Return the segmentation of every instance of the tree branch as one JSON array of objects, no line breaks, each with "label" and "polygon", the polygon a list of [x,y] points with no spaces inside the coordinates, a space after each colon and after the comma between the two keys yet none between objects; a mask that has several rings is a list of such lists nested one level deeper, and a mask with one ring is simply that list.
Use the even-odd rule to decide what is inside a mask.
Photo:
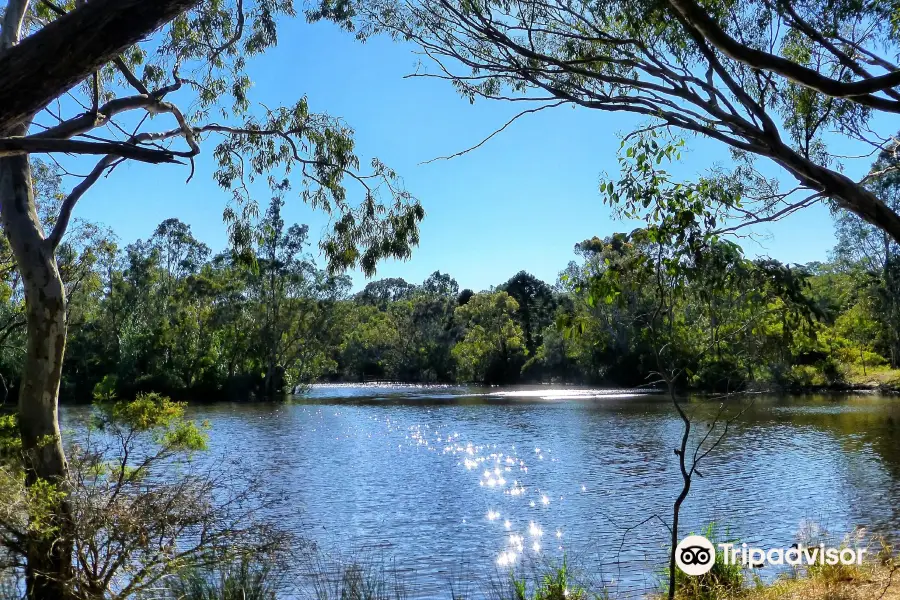
[{"label": "tree branch", "polygon": [[87,177],[75,187],[62,203],[58,217],[51,233],[45,241],[51,252],[55,251],[64,236],[69,223],[74,206],[81,197],[99,178],[106,169],[113,164],[117,157],[112,155],[108,155],[102,158]]},{"label": "tree branch", "polygon": [[28,8],[29,0],[9,0],[4,11],[2,26],[2,31],[0,31],[0,49],[6,50],[18,42],[20,38],[22,25]]},{"label": "tree branch", "polygon": [[29,118],[45,106],[162,25],[196,5],[199,0],[92,0],[50,23],[14,46],[0,53],[0,132]]},{"label": "tree branch", "polygon": [[900,113],[900,101],[889,100],[871,95],[877,92],[885,91],[900,85],[900,71],[848,83],[826,77],[814,70],[779,56],[747,46],[731,37],[719,25],[701,6],[692,0],[668,0],[669,4],[683,17],[690,27],[698,32],[716,48],[727,56],[752,68],[767,70],[826,95],[837,98],[849,98],[858,103],[889,112]]},{"label": "tree branch", "polygon": [[188,153],[180,153],[167,150],[142,147],[121,142],[92,142],[77,140],[39,138],[35,136],[19,137],[0,138],[0,157],[37,153],[66,152],[78,154],[103,155],[110,154],[116,156],[154,164],[165,163],[180,163],[176,158],[180,156],[188,156]]},{"label": "tree branch", "polygon": [[245,19],[243,0],[237,0],[237,26],[234,34],[224,43],[213,51],[208,60],[212,64],[222,53],[231,48],[239,41],[243,34]]},{"label": "tree branch", "polygon": [[89,111],[29,137],[38,138],[69,138],[86,132],[106,124],[116,115],[126,111],[143,108],[151,112],[160,108],[161,100],[167,94],[180,88],[180,83],[176,83],[161,88],[150,93],[113,99],[105,104],[96,111]]}]

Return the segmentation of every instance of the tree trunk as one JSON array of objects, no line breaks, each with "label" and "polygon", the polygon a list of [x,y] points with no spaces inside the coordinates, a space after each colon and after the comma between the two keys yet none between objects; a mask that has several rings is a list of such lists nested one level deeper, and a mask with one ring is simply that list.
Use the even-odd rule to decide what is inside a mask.
[{"label": "tree trunk", "polygon": [[[26,485],[30,487],[41,481],[52,484],[65,493],[68,488],[68,470],[60,434],[57,405],[66,335],[65,291],[57,267],[53,252],[45,242],[35,207],[29,162],[26,155],[0,159],[0,219],[12,249],[24,284],[26,305],[27,339],[24,369],[19,396],[19,420],[25,460]],[[35,600],[54,600],[70,597],[66,591],[72,570],[71,508],[66,496],[51,507],[51,531],[31,533],[26,545],[26,583],[28,598]]]},{"label": "tree trunk", "polygon": [[667,384],[670,398],[683,423],[683,432],[680,447],[675,451],[679,458],[679,467],[682,478],[682,488],[673,505],[672,524],[670,534],[669,577],[668,600],[674,600],[676,595],[676,549],[679,542],[679,530],[680,510],[690,491],[692,480],[692,471],[687,470],[686,459],[686,454],[690,437],[691,423],[678,401],[675,394],[674,381],[668,380]]}]

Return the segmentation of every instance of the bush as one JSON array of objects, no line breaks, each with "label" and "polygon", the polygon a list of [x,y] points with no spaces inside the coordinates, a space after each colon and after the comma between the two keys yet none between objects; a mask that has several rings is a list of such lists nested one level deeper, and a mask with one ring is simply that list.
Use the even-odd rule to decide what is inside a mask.
[{"label": "bush", "polygon": [[704,390],[723,392],[731,392],[742,389],[747,385],[748,370],[735,357],[724,357],[720,359],[709,357],[703,359],[697,366],[697,370],[691,381],[694,386]]},{"label": "bush", "polygon": [[[69,445],[70,487],[66,494],[72,517],[71,530],[66,532],[74,545],[72,587],[74,597],[140,597],[176,573],[210,564],[211,558],[262,554],[282,548],[287,537],[257,517],[268,505],[264,482],[252,474],[246,475],[227,461],[219,461],[214,468],[197,468],[193,456],[206,447],[206,430],[184,417],[185,406],[158,394],[142,394],[134,402],[110,402],[95,406],[92,425],[76,444]],[[60,489],[44,481],[26,488],[20,464],[0,465],[0,559],[6,551],[18,566],[25,562],[20,541],[24,535],[59,535],[53,522],[43,517],[47,506],[55,506]],[[237,573],[222,581],[233,581]],[[172,472],[171,464],[181,467]],[[249,578],[255,571],[243,573]]]}]

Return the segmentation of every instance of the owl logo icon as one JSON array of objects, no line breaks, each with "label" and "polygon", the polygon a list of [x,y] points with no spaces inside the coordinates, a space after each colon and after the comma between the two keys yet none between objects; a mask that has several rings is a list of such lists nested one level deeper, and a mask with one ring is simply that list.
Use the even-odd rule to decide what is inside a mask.
[{"label": "owl logo icon", "polygon": [[709,572],[715,563],[715,547],[706,537],[694,535],[683,538],[676,548],[675,555],[676,564],[681,571],[690,576],[699,576]]}]

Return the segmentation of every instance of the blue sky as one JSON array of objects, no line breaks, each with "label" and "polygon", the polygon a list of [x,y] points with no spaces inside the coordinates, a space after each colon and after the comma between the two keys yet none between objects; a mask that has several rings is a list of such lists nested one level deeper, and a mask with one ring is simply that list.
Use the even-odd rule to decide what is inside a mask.
[{"label": "blue sky", "polygon": [[[389,261],[380,266],[376,277],[401,277],[418,284],[434,270],[451,273],[461,286],[480,290],[503,282],[522,268],[551,283],[573,255],[572,246],[582,239],[630,230],[633,226],[614,219],[596,190],[603,173],[616,174],[619,136],[641,121],[625,115],[562,107],[527,116],[475,151],[458,158],[426,164],[421,162],[470,147],[508,120],[520,107],[508,103],[480,101],[473,105],[457,95],[448,82],[403,76],[415,71],[418,59],[411,47],[382,38],[362,44],[329,23],[310,25],[297,18],[283,28],[279,47],[250,63],[255,84],[250,97],[269,106],[292,103],[305,94],[312,110],[342,117],[354,128],[358,154],[365,165],[374,155],[403,175],[406,187],[421,200],[427,213],[421,229],[421,244],[409,262]],[[186,167],[125,164],[87,193],[76,208],[76,216],[104,223],[115,231],[123,244],[149,236],[158,222],[174,216],[189,224],[196,236],[218,251],[227,245],[221,214],[228,197],[213,182],[212,146],[207,145],[192,183],[185,185]],[[835,240],[828,209],[817,205],[779,223],[757,229],[761,242],[743,244],[750,255],[766,254],[790,263],[825,259]],[[688,137],[689,154],[673,171],[687,180],[716,163],[727,165],[729,154],[723,144]],[[325,218],[296,199],[288,199],[285,220],[309,224],[313,238],[328,224]],[[355,289],[366,284],[361,274],[353,273]]]}]

